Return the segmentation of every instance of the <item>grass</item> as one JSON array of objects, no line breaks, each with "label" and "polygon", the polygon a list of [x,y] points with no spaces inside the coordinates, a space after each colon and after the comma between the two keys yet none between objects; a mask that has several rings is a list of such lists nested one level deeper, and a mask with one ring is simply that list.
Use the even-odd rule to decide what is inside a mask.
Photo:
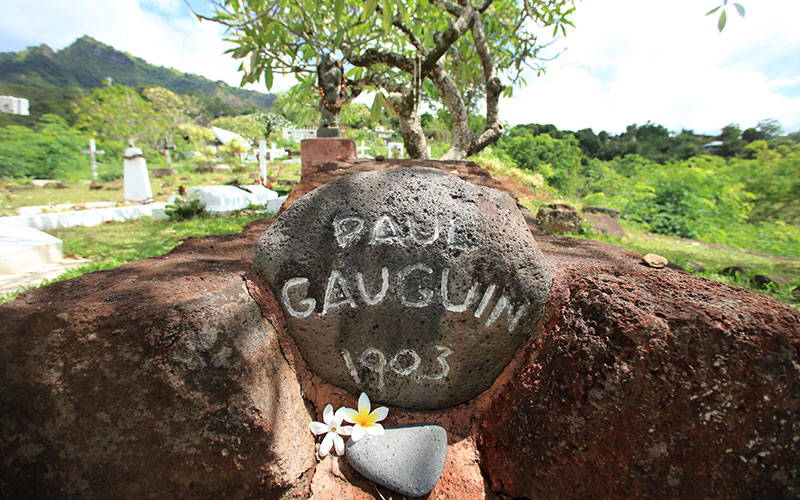
[{"label": "grass", "polygon": [[[753,292],[768,296],[796,307],[800,306],[800,296],[796,290],[800,290],[800,259],[782,257],[732,248],[717,244],[710,244],[697,241],[649,234],[635,224],[622,222],[627,234],[621,238],[608,235],[601,235],[590,233],[577,236],[606,242],[636,251],[642,254],[653,253],[664,256],[670,261],[685,267],[693,274],[748,289]],[[766,288],[759,287],[752,278],[757,274],[783,277],[788,283],[778,286],[770,285]],[[749,269],[744,273],[736,273],[732,276],[720,273],[724,269],[731,266],[739,266]],[[692,270],[690,263],[701,264],[705,269],[699,272]]]},{"label": "grass", "polygon": [[[61,188],[50,185],[44,188],[39,188],[24,180],[10,180],[0,183],[0,216],[17,215],[17,209],[24,206],[52,205],[108,201],[122,204],[124,200],[123,179],[118,179],[102,183],[103,189],[90,189],[89,181],[67,183]],[[156,179],[151,171],[150,180],[154,201],[167,201],[171,194],[177,194],[180,185],[185,188],[204,185],[223,185],[237,179],[243,185],[254,184],[259,175],[258,164],[248,164],[242,167],[228,171],[196,173],[192,164],[173,164],[178,174]],[[300,180],[300,164],[275,162],[269,165],[268,171],[274,190],[281,192],[287,191]]]},{"label": "grass", "polygon": [[[55,279],[47,281],[41,285],[76,277],[89,272],[119,267],[125,263],[165,254],[189,237],[240,232],[248,222],[265,217],[252,211],[243,211],[234,215],[223,217],[205,217],[182,221],[154,221],[148,217],[131,221],[106,223],[97,226],[68,228],[49,231],[49,233],[63,240],[64,256],[85,258],[91,261],[87,264],[65,272]],[[12,300],[21,293],[28,290],[0,294],[0,303]]]}]

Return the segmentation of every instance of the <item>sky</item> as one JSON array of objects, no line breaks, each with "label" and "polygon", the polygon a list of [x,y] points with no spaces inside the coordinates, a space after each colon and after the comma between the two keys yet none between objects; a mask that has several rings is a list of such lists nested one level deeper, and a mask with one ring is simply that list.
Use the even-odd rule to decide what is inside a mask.
[{"label": "sky", "polygon": [[[554,58],[543,75],[526,74],[527,86],[515,89],[513,98],[501,101],[500,117],[511,125],[522,123],[551,123],[562,129],[576,130],[586,128],[620,134],[628,124],[658,123],[676,132],[689,128],[697,133],[718,134],[722,127],[733,122],[746,129],[767,118],[778,119],[786,132],[800,130],[800,32],[795,25],[800,16],[800,0],[738,0],[748,10],[744,19],[729,8],[728,24],[721,34],[716,27],[716,16],[705,17],[705,12],[720,4],[720,0],[583,0],[578,2],[572,29],[548,49]],[[223,52],[233,45],[224,41],[224,33],[218,24],[197,21],[183,0],[5,0],[0,18],[0,51],[15,51],[44,43],[59,51],[84,34],[150,62],[238,86],[242,76],[237,72],[239,63]],[[272,91],[283,91],[293,82],[277,79]],[[206,0],[188,0],[197,10],[207,10]],[[263,84],[246,87],[267,91]]]}]

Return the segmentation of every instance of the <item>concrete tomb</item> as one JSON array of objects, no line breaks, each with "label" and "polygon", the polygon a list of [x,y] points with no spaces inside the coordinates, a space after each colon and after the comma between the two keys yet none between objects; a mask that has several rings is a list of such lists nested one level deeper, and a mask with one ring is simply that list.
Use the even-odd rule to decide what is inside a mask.
[{"label": "concrete tomb", "polygon": [[200,186],[189,188],[185,196],[190,199],[197,199],[203,202],[207,211],[213,213],[227,213],[237,210],[244,209],[251,205],[265,205],[268,211],[277,211],[286,197],[279,197],[277,193],[261,185],[247,185],[241,186],[222,185],[218,186]]},{"label": "concrete tomb", "polygon": [[529,334],[539,318],[551,286],[550,270],[512,198],[498,191],[470,184],[452,175],[428,168],[404,168],[354,174],[324,185],[292,204],[261,237],[253,262],[261,278],[268,284],[284,309],[290,333],[312,370],[326,380],[353,392],[365,391],[377,401],[408,408],[442,408],[469,400],[490,386]]}]

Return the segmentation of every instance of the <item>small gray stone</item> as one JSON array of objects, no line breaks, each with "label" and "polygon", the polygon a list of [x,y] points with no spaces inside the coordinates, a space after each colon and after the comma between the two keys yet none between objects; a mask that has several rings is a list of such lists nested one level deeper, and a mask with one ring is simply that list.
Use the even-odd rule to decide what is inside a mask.
[{"label": "small gray stone", "polygon": [[439,170],[423,168],[399,168],[353,174],[323,185],[295,202],[272,224],[259,241],[254,260],[255,268],[284,309],[288,330],[312,371],[327,381],[355,393],[367,392],[374,401],[396,406],[423,409],[448,407],[472,398],[489,387],[528,336],[542,312],[551,284],[550,269],[513,199],[501,191],[474,185]]},{"label": "small gray stone", "polygon": [[445,429],[437,425],[411,425],[386,429],[385,434],[379,437],[367,436],[358,442],[348,441],[346,448],[347,459],[351,466],[364,477],[408,497],[418,497],[428,494],[436,485],[443,471],[447,449],[447,435]]}]

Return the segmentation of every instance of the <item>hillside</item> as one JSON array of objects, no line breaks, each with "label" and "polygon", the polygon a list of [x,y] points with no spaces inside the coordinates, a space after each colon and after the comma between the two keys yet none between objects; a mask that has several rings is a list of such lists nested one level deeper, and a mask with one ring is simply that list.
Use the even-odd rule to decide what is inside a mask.
[{"label": "hillside", "polygon": [[141,86],[161,86],[179,94],[194,92],[204,100],[213,101],[218,100],[234,109],[255,108],[270,108],[275,98],[274,94],[268,94],[232,87],[220,81],[215,82],[200,76],[150,64],[142,59],[117,50],[85,35],[63,50],[54,51],[45,44],[21,51],[0,53],[0,90],[14,90],[16,96],[38,100],[42,99],[42,91],[51,91],[55,89],[90,89],[100,87],[106,77],[111,77],[115,83],[135,88]]}]

